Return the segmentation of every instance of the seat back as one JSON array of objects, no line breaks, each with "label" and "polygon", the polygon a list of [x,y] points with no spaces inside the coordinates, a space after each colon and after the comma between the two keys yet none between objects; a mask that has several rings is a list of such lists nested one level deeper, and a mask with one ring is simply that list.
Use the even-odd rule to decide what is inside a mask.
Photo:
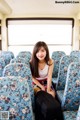
[{"label": "seat back", "polygon": [[3,76],[20,76],[24,78],[27,78],[27,81],[29,85],[30,91],[31,96],[32,104],[34,104],[34,94],[32,82],[32,77],[30,68],[25,64],[23,63],[10,63],[12,64],[8,64],[4,69],[3,72]]},{"label": "seat back", "polygon": [[1,51],[0,55],[1,54],[2,55],[6,54],[4,55],[7,55],[11,56],[12,60],[14,57],[14,53],[10,51]]},{"label": "seat back", "polygon": [[80,120],[80,104],[79,107],[76,120]]},{"label": "seat back", "polygon": [[61,51],[54,51],[52,54],[51,58],[54,60],[54,67],[52,77],[57,77],[58,75],[59,65],[61,57],[65,55],[65,52]]},{"label": "seat back", "polygon": [[16,58],[11,59],[10,63],[23,63],[29,66],[30,66],[29,61],[27,61],[25,60],[27,59],[18,57]]},{"label": "seat back", "polygon": [[[8,77],[4,77],[0,78],[0,115],[1,119],[6,119],[6,118],[10,120],[33,120],[33,114],[31,105],[31,101],[29,88],[26,78],[17,77],[13,77],[12,76]],[[3,115],[6,114],[6,116]]]},{"label": "seat back", "polygon": [[78,62],[74,62],[70,64],[68,68],[67,79],[66,78],[66,83],[63,96],[62,103],[62,108],[65,110],[78,110],[78,108],[80,100],[80,63]]},{"label": "seat back", "polygon": [[72,52],[71,50],[70,56],[75,56],[79,58],[80,61],[80,50],[73,50]]},{"label": "seat back", "polygon": [[78,110],[70,111],[63,111],[64,119],[65,120],[80,120],[80,106],[79,104],[79,109]]},{"label": "seat back", "polygon": [[30,60],[32,55],[30,51],[23,51],[19,52],[19,54],[15,57],[18,58],[24,58],[28,64]]},{"label": "seat back", "polygon": [[15,63],[16,62],[16,58],[14,58],[10,60],[10,63]]},{"label": "seat back", "polygon": [[62,57],[60,61],[60,65],[59,69],[58,78],[57,90],[64,90],[66,81],[67,73],[68,67],[71,62],[78,62],[78,60],[79,62],[78,57],[66,55]]},{"label": "seat back", "polygon": [[6,65],[6,63],[4,62],[6,62],[4,58],[5,57],[0,57],[0,77],[2,77],[3,72],[4,68]]},{"label": "seat back", "polygon": [[4,57],[5,61],[5,63],[6,65],[10,63],[10,60],[14,58],[14,54],[10,51],[1,51],[0,54],[0,56]]}]

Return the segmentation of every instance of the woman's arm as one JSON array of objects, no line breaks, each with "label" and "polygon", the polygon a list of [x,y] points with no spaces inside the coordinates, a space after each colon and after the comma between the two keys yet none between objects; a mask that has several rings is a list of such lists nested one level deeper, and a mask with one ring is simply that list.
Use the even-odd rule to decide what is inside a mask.
[{"label": "woman's arm", "polygon": [[47,85],[47,92],[50,92],[51,91],[52,79],[52,74],[54,66],[54,61],[51,59],[50,58],[49,64],[50,64],[48,72],[48,76]]},{"label": "woman's arm", "polygon": [[37,81],[39,80],[36,80],[33,76],[32,78],[33,82],[38,86],[42,89],[41,90],[45,91],[45,87],[41,84]]}]

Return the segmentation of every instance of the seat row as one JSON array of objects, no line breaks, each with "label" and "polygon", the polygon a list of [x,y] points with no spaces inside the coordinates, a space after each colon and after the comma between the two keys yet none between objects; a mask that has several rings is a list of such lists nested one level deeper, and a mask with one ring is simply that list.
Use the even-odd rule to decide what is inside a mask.
[{"label": "seat row", "polygon": [[[60,61],[61,58],[67,54],[63,51],[53,51],[51,57],[54,61],[54,65],[53,78],[57,78],[58,76],[59,67]],[[70,56],[73,56],[78,57],[78,58],[80,62],[80,50],[75,50],[71,51],[72,52],[68,55]]]},{"label": "seat row", "polygon": [[67,75],[65,85],[64,90],[57,90],[57,93],[59,98],[61,102],[62,110],[63,108],[65,120],[72,120],[72,118],[75,120],[76,120],[76,116],[78,109],[78,108],[80,104],[80,63],[78,62],[72,62],[69,66],[67,71]]},{"label": "seat row", "polygon": [[[30,55],[29,59],[27,55],[27,58],[25,52],[22,52],[24,53],[20,56],[22,57],[18,56],[20,57],[15,57],[17,58],[12,60],[14,61],[10,60],[13,61],[9,63],[11,64],[9,64],[4,68],[3,75],[4,76],[8,77],[9,76],[17,76],[15,77],[20,76],[25,79],[25,77],[28,83],[29,89],[28,93],[29,91],[31,98],[32,107],[34,107],[34,96],[32,84],[32,80],[31,73],[30,69],[29,64],[28,64],[31,57],[31,55]],[[72,64],[69,66],[76,66],[77,69],[78,67],[77,72],[79,69],[79,72],[80,72],[80,67],[77,66],[80,66],[79,62],[78,61],[77,57],[73,57],[72,61],[70,58],[69,60],[71,60],[71,62],[67,62]],[[77,91],[80,91],[80,74],[80,73],[79,74],[78,72],[78,74],[79,76],[77,80],[79,81],[75,82],[78,87],[76,88],[78,88]],[[80,92],[78,94],[79,96],[77,96],[78,100],[78,101],[75,102],[75,105],[77,102],[76,112],[78,109],[78,107],[80,103],[79,104],[80,99]],[[65,117],[67,115],[69,114],[67,114],[66,115],[67,111],[69,113],[70,113],[71,109],[71,107],[69,110],[65,108],[64,107],[64,112],[66,109],[65,115],[66,113]],[[69,72],[67,71],[71,71],[67,69],[69,69],[71,68],[67,66],[67,67],[65,68],[66,74],[67,72],[66,77],[68,73],[69,75]],[[62,96],[65,96],[64,91],[68,91],[66,90],[65,89],[62,93]],[[72,76],[72,75],[76,76],[76,73],[75,72],[71,72],[74,73],[70,75]],[[69,93],[71,89],[72,92],[72,90],[70,87],[69,89]],[[68,101],[66,103],[71,100],[69,99],[67,99]],[[77,92],[75,92],[74,95],[76,94],[77,95]],[[65,105],[62,105],[62,109],[64,106]],[[66,61],[66,60],[67,59],[63,60]],[[25,61],[29,60],[28,61],[28,62]],[[72,71],[74,69],[73,67]],[[62,97],[63,98],[65,99],[66,98]],[[60,100],[62,101],[64,99]],[[73,107],[72,110],[74,110]],[[63,67],[62,68],[64,71]],[[67,81],[69,80],[64,80]],[[74,88],[74,86],[72,87],[73,88]],[[60,95],[61,97],[61,92]],[[63,61],[62,63],[64,63]],[[69,79],[68,77],[67,79]],[[59,93],[58,91],[57,93]],[[74,102],[72,103],[74,104]],[[69,105],[71,105],[70,103]],[[67,120],[66,118],[65,120]],[[72,78],[71,79],[72,81]],[[74,114],[74,111],[73,112]]]},{"label": "seat row", "polygon": [[[2,60],[0,60],[0,64],[1,64],[3,65],[0,67],[5,68],[3,67],[10,63],[10,61],[13,62],[20,62],[20,61],[24,63],[24,61],[27,65],[28,64],[30,59],[31,59],[31,55],[32,55],[30,51],[23,51],[19,52],[17,56],[15,57],[17,58],[15,58],[13,53],[10,51],[0,51],[0,57],[2,57]],[[53,77],[57,77],[58,76],[59,66],[60,60],[62,56],[66,55],[65,52],[61,51],[56,51],[52,53],[52,58],[54,61],[54,66]],[[80,51],[75,51],[77,50],[73,51],[70,53],[70,56],[78,56],[76,57],[80,58]],[[2,75],[1,73],[0,77]],[[1,63],[3,62],[4,64]],[[12,59],[14,60],[11,60]]]},{"label": "seat row", "polygon": [[[23,52],[22,56],[21,54],[16,57],[16,59],[14,58],[10,60],[9,64],[6,65],[3,70],[2,75],[4,77],[0,77],[0,83],[1,81],[0,87],[1,85],[0,90],[0,115],[3,115],[3,113],[7,112],[9,116],[8,115],[9,119],[18,120],[24,119],[24,120],[28,119],[26,120],[34,120],[33,110],[34,108],[34,94],[32,82],[32,78],[30,68],[28,62],[25,61],[30,61],[31,56],[30,58],[30,53],[28,52],[29,54],[27,55],[26,56],[26,52]],[[7,105],[6,103],[7,101]]]},{"label": "seat row", "polygon": [[23,51],[19,52],[19,53],[16,57],[15,59],[13,52],[9,51],[0,51],[0,78],[2,75],[2,73],[5,66],[11,62],[13,63],[14,62],[20,62],[18,63],[22,62],[20,63],[27,63],[25,64],[29,65],[29,62],[31,58],[31,53],[28,51]]},{"label": "seat row", "polygon": [[[66,55],[63,51],[56,51],[55,53],[58,55],[55,55],[57,57],[53,57],[54,55],[54,52],[52,57],[52,58],[54,61],[54,68],[55,70],[53,74],[53,79],[52,79],[53,81],[56,85],[57,93],[59,98],[61,102],[61,104],[63,111],[65,120],[80,120],[80,110],[78,110],[80,105],[80,51],[72,51],[70,55]],[[78,119],[76,116],[78,116],[77,114],[77,111],[79,115]]]},{"label": "seat row", "polygon": [[[33,113],[31,105],[31,100],[29,92],[29,88],[26,78],[19,77],[15,76],[17,77],[12,76],[8,76],[6,77],[1,77],[0,80],[0,117],[1,117],[0,119],[7,119],[20,120],[24,119],[22,120],[34,120]],[[78,111],[64,111],[64,116],[65,120],[80,120],[80,107],[79,105]],[[6,116],[2,115],[6,113]]]},{"label": "seat row", "polygon": [[31,99],[34,99],[33,92],[33,90],[31,86],[32,86],[32,82],[31,77],[32,79],[31,74],[31,72],[29,66],[29,62],[31,58],[31,53],[28,51],[23,51],[18,54],[16,58],[14,58],[14,56],[12,52],[8,51],[1,51],[1,55],[5,56],[5,58],[9,58],[8,57],[10,58],[9,61],[8,60],[6,65],[4,65],[4,60],[3,62],[4,59],[1,58],[0,60],[2,60],[1,67],[3,64],[4,66],[2,70],[2,66],[1,69],[1,76],[20,76],[24,78],[25,77],[29,77],[27,78],[28,80],[26,81],[30,81],[28,83],[30,88],[31,94]]}]

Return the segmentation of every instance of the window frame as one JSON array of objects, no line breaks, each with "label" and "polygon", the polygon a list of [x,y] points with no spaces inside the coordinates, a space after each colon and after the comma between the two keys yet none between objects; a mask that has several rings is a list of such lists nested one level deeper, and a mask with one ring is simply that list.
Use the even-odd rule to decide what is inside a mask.
[{"label": "window frame", "polygon": [[[74,27],[74,19],[73,18],[52,18],[52,17],[48,18],[48,17],[40,17],[40,18],[39,17],[32,17],[32,18],[8,18],[6,19],[6,27],[7,27],[7,38],[8,38],[8,23],[9,21],[17,21],[20,20],[21,22],[22,20],[35,20],[36,21],[36,20],[50,20],[50,21],[53,21],[53,20],[60,21],[61,20],[61,21],[72,21],[72,40],[71,40],[71,47],[73,45],[73,27]],[[54,45],[57,46],[57,45],[66,45],[66,44],[48,44],[48,45],[51,45],[51,46]],[[26,46],[28,45],[33,46],[33,44],[27,44]],[[9,47],[9,42],[8,42],[8,39],[7,39],[7,42]],[[21,46],[21,45],[17,45],[17,46]],[[14,45],[15,46],[15,45]],[[23,46],[23,45],[22,45]],[[25,45],[24,45],[25,46]]]}]

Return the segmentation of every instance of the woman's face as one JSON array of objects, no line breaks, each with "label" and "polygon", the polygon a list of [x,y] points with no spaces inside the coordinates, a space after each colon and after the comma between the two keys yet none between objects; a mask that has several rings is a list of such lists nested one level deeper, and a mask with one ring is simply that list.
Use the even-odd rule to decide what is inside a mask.
[{"label": "woman's face", "polygon": [[41,47],[37,53],[36,52],[36,57],[37,57],[39,61],[43,61],[45,59],[46,55],[46,49],[45,51],[44,47]]}]

